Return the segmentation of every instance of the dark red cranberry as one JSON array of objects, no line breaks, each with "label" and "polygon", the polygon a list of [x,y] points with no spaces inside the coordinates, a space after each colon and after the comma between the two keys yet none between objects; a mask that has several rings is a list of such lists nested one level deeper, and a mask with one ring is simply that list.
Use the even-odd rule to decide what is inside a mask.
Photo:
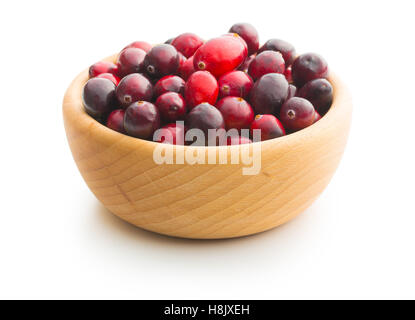
[{"label": "dark red cranberry", "polygon": [[144,50],[136,48],[127,48],[122,51],[119,55],[117,60],[118,74],[121,78],[129,74],[134,73],[138,73],[142,71],[143,67],[143,63],[146,53]]},{"label": "dark red cranberry", "polygon": [[293,85],[291,84],[289,84],[289,89],[288,93],[287,100],[295,96],[297,92],[297,88]]},{"label": "dark red cranberry", "polygon": [[153,89],[152,85],[148,79],[142,75],[137,73],[132,74],[128,75],[122,79],[117,87],[116,92],[117,97],[122,106],[127,107],[132,103],[138,101],[142,100],[147,101],[151,101],[153,94]]},{"label": "dark red cranberry", "polygon": [[192,74],[195,72],[193,60],[193,55],[192,57],[188,59],[179,67],[179,71],[178,72],[181,77],[185,80],[187,80],[190,76]]},{"label": "dark red cranberry", "polygon": [[142,50],[146,52],[146,53],[149,52],[152,47],[152,45],[144,41],[135,41],[124,48],[123,50],[129,48],[137,48]]},{"label": "dark red cranberry", "polygon": [[308,82],[301,88],[297,94],[298,97],[301,97],[306,99],[312,103],[314,107],[320,114],[324,115],[329,109],[332,103],[333,99],[333,90],[332,86],[328,80],[324,79],[316,79]]},{"label": "dark red cranberry", "polygon": [[97,76],[97,78],[103,78],[107,79],[111,81],[117,86],[119,83],[120,82],[120,78],[110,73],[102,73]]},{"label": "dark red cranberry", "polygon": [[205,70],[211,72],[216,78],[239,67],[246,58],[247,56],[247,48],[240,36],[235,33],[231,35],[226,35],[216,38],[214,38],[206,42],[198,49],[194,55],[194,66],[195,70]]},{"label": "dark red cranberry", "polygon": [[248,73],[249,66],[251,62],[252,62],[255,57],[255,55],[250,55],[252,56],[248,56],[238,69],[238,70],[242,71],[246,73]]},{"label": "dark red cranberry", "polygon": [[155,84],[154,89],[154,97],[157,97],[164,93],[169,92],[174,92],[179,93],[183,95],[184,93],[185,81],[181,78],[178,76],[173,75],[169,75],[162,78]]},{"label": "dark red cranberry", "polygon": [[158,109],[151,103],[143,101],[139,101],[132,104],[126,109],[124,119],[124,127],[127,133],[132,136],[143,139],[152,139],[152,136],[155,130],[159,128],[160,124],[160,117]]},{"label": "dark red cranberry", "polygon": [[248,138],[243,136],[229,136],[231,137],[227,137],[227,145],[236,145],[247,144],[252,143],[251,139]]},{"label": "dark red cranberry", "polygon": [[83,98],[83,104],[87,113],[94,117],[103,117],[115,108],[117,104],[115,93],[116,86],[113,82],[107,79],[101,78],[93,78],[88,80],[83,89],[82,100]]},{"label": "dark red cranberry", "polygon": [[314,123],[320,120],[321,119],[321,115],[316,111],[315,113],[314,122],[312,123]]},{"label": "dark red cranberry", "polygon": [[249,75],[242,71],[232,71],[227,73],[220,77],[218,81],[219,89],[219,93],[220,97],[230,96],[241,97],[245,99],[248,97],[251,90],[254,84],[252,79]]},{"label": "dark red cranberry", "polygon": [[[215,145],[219,142],[218,139],[209,140],[209,129],[213,129],[216,130],[221,129],[225,129],[225,124],[224,119],[221,113],[217,108],[213,106],[208,103],[202,103],[192,109],[189,113],[186,118],[187,129],[200,129],[204,133],[205,137],[205,141],[198,141],[194,142],[195,144],[210,145]],[[205,144],[202,143],[205,142]]]},{"label": "dark red cranberry", "polygon": [[144,68],[146,73],[152,78],[160,78],[166,75],[175,74],[180,66],[180,57],[176,49],[172,45],[166,44],[159,44],[161,45],[154,46],[147,54],[144,60]]},{"label": "dark red cranberry", "polygon": [[185,85],[185,99],[187,104],[190,109],[200,104],[205,102],[214,105],[217,99],[219,90],[217,80],[213,75],[206,71],[197,71],[190,76]]},{"label": "dark red cranberry", "polygon": [[184,145],[185,143],[185,128],[183,124],[177,123],[171,123],[157,130],[154,134],[154,139],[153,139],[155,142],[166,143],[177,145]]},{"label": "dark red cranberry", "polygon": [[100,74],[105,73],[109,73],[116,74],[117,72],[117,67],[114,63],[106,61],[100,61],[90,66],[89,71],[89,77],[92,78],[97,76]]},{"label": "dark red cranberry", "polygon": [[187,58],[191,57],[201,45],[203,45],[204,41],[200,37],[195,34],[191,33],[185,33],[178,36],[173,40],[171,44],[180,52]]},{"label": "dark red cranberry", "polygon": [[277,39],[270,39],[259,49],[258,53],[268,50],[276,51],[281,53],[284,59],[286,66],[290,66],[293,62],[296,56],[296,52],[294,46],[287,42],[283,40]]},{"label": "dark red cranberry", "polygon": [[288,66],[285,70],[284,74],[287,80],[290,84],[293,83],[292,74],[292,67],[290,66]]},{"label": "dark red cranberry", "polygon": [[289,85],[284,76],[284,75],[276,73],[270,73],[261,77],[254,85],[251,91],[250,96],[250,101],[252,106],[257,114],[279,114],[279,110],[286,99],[288,95]]},{"label": "dark red cranberry", "polygon": [[327,63],[324,58],[317,54],[311,53],[303,54],[296,58],[292,65],[292,76],[293,80],[297,87],[301,87],[309,81],[320,78],[326,78],[328,75],[328,67]]},{"label": "dark red cranberry", "polygon": [[251,128],[251,134],[255,143],[256,134],[255,136],[254,130],[257,129],[261,130],[260,135],[261,141],[267,140],[280,137],[286,134],[285,130],[283,126],[279,120],[274,116],[270,114],[258,114],[255,118],[251,125],[250,130]]},{"label": "dark red cranberry", "polygon": [[121,133],[125,133],[124,124],[124,118],[125,110],[121,109],[117,109],[117,110],[112,111],[108,117],[106,124],[106,126],[113,130],[117,131]]},{"label": "dark red cranberry", "polygon": [[259,36],[257,31],[251,24],[247,23],[237,23],[232,26],[229,31],[231,33],[235,33],[242,37],[245,41],[248,47],[248,55],[252,55],[252,54],[256,53],[259,47]]},{"label": "dark red cranberry", "polygon": [[156,101],[156,105],[160,112],[163,121],[167,123],[171,122],[175,122],[175,121],[184,119],[186,114],[186,104],[182,96],[175,92],[168,92],[159,96]]},{"label": "dark red cranberry", "polygon": [[291,131],[295,131],[300,130],[309,126],[314,123],[315,117],[315,110],[312,104],[308,100],[301,98],[297,97],[293,97],[285,102],[281,108],[280,115],[280,119],[283,124],[285,128]]},{"label": "dark red cranberry", "polygon": [[167,44],[171,44],[173,42],[174,38],[170,38],[163,43]]},{"label": "dark red cranberry", "polygon": [[222,99],[217,102],[216,106],[223,116],[225,124],[227,130],[234,128],[238,130],[246,128],[248,129],[254,118],[254,112],[251,106],[243,99],[239,97],[230,97],[230,96]]},{"label": "dark red cranberry", "polygon": [[283,74],[285,70],[285,65],[284,60],[281,53],[273,51],[264,51],[256,56],[250,64],[248,71],[249,75],[256,81],[258,79],[262,76],[269,73],[279,73]]}]

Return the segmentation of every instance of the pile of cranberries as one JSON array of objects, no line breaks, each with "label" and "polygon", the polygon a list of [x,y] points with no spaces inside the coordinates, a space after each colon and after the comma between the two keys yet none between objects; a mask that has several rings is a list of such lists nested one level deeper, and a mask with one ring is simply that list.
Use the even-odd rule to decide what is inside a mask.
[{"label": "pile of cranberries", "polygon": [[[297,56],[294,48],[291,44],[279,39],[270,39],[260,47],[258,33],[251,24],[239,23],[232,26],[227,34],[205,41],[195,34],[185,33],[158,45],[153,46],[147,42],[139,41],[131,43],[120,52],[116,62],[98,62],[90,67],[88,80],[83,89],[83,103],[87,113],[113,130],[138,138],[160,142],[184,145],[189,142],[184,140],[184,133],[190,129],[199,128],[206,136],[209,129],[225,129],[240,133],[223,140],[228,144],[252,143],[253,129],[260,129],[261,140],[273,139],[305,128],[317,121],[329,110],[333,97],[333,88],[327,79],[328,69],[326,61],[318,54],[310,53]],[[251,132],[251,137],[246,136],[241,132]]]}]

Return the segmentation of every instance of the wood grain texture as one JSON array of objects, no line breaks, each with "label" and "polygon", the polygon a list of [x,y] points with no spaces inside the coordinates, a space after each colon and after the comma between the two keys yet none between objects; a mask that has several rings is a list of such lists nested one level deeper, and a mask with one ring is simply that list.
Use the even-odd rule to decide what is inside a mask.
[{"label": "wood grain texture", "polygon": [[[85,113],[81,98],[82,88],[89,76],[86,69],[72,83],[66,92],[63,104],[63,115],[68,141],[75,161],[87,185],[108,210],[123,219],[139,227],[159,233],[178,237],[206,239],[239,237],[268,230],[288,221],[307,208],[327,186],[336,169],[344,151],[351,121],[352,107],[350,95],[338,77],[331,75],[330,80],[334,88],[334,99],[332,108],[322,119],[312,126],[288,136],[261,142],[262,169],[258,175],[242,175],[243,164],[234,165],[188,164],[157,165],[153,160],[153,151],[157,144],[120,134],[100,124]],[[181,148],[185,150],[192,147],[172,146],[175,153]],[[230,147],[224,146],[228,156],[230,160]],[[106,60],[114,60],[114,55]]]}]

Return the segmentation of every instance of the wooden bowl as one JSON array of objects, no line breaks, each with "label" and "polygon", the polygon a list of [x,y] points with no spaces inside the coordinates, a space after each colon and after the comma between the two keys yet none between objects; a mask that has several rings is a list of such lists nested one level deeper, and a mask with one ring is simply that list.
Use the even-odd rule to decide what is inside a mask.
[{"label": "wooden bowl", "polygon": [[[66,92],[63,104],[63,114],[66,133],[73,156],[81,174],[90,189],[108,210],[123,219],[141,228],[167,235],[186,238],[211,239],[239,237],[264,231],[285,223],[310,206],[328,184],[336,169],[342,156],[347,140],[351,119],[352,107],[349,93],[338,77],[331,73],[330,80],[334,89],[333,105],[327,114],[315,124],[301,131],[279,138],[261,142],[261,172],[256,175],[242,175],[243,164],[156,164],[153,159],[153,151],[158,144],[121,134],[102,125],[85,113],[82,103],[81,94],[83,86],[88,79],[88,71],[84,70],[72,83]],[[202,148],[206,147],[171,146],[175,153],[190,148]],[[208,147],[210,148],[225,148],[229,160],[231,149],[239,146]],[[114,55],[106,60],[114,60]]]}]

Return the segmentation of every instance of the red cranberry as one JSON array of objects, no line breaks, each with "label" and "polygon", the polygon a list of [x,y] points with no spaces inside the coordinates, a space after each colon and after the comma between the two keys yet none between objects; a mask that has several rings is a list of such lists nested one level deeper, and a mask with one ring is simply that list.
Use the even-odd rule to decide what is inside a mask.
[{"label": "red cranberry", "polygon": [[195,58],[192,56],[184,62],[183,63],[179,68],[179,75],[185,80],[187,80],[190,76],[192,74],[195,72],[193,60]]},{"label": "red cranberry", "polygon": [[115,94],[115,90],[116,86],[113,82],[107,79],[101,78],[93,78],[88,80],[83,89],[82,97],[84,106],[87,113],[94,117],[100,117],[104,116],[110,112],[116,106],[117,102]]},{"label": "red cranberry", "polygon": [[313,106],[308,100],[301,98],[297,97],[293,97],[285,102],[281,109],[280,114],[280,118],[285,128],[291,131],[295,131],[300,130],[309,126],[314,123],[315,117],[315,111]]},{"label": "red cranberry", "polygon": [[178,93],[183,94],[184,92],[185,81],[181,78],[178,76],[173,75],[169,75],[162,78],[158,81],[154,87],[154,96],[157,97],[167,92],[174,92]]},{"label": "red cranberry", "polygon": [[320,114],[324,115],[329,109],[332,103],[333,97],[333,90],[332,86],[328,80],[324,79],[316,79],[306,83],[299,91],[297,94],[298,97],[301,97],[306,99],[312,103],[314,107]]},{"label": "red cranberry", "polygon": [[185,143],[185,128],[182,124],[178,123],[170,123],[155,132],[153,141],[154,140],[156,142],[173,144],[176,145],[184,145]]},{"label": "red cranberry", "polygon": [[251,106],[246,101],[239,97],[225,97],[217,102],[216,106],[223,116],[225,124],[227,130],[234,128],[238,130],[248,128],[252,122],[254,118],[254,112]]},{"label": "red cranberry", "polygon": [[279,110],[286,99],[288,95],[289,85],[285,78],[282,74],[274,73],[270,73],[261,77],[254,85],[251,91],[250,96],[250,101],[252,106],[257,114],[279,114]]},{"label": "red cranberry", "polygon": [[172,45],[166,44],[161,44],[152,48],[147,54],[144,60],[144,67],[147,74],[152,78],[159,78],[167,75],[176,73],[180,65],[180,57],[176,49]]},{"label": "red cranberry", "polygon": [[135,48],[127,48],[122,51],[119,55],[117,61],[118,72],[119,76],[123,77],[129,74],[134,73],[138,73],[142,71],[144,58],[147,53],[141,49]]},{"label": "red cranberry", "polygon": [[251,139],[248,138],[243,136],[229,136],[231,137],[227,137],[227,145],[236,145],[247,144],[252,143]]},{"label": "red cranberry", "polygon": [[187,58],[191,57],[201,45],[203,45],[204,41],[198,36],[192,33],[185,33],[178,36],[173,40],[171,44],[180,52]]},{"label": "red cranberry", "polygon": [[179,58],[179,67],[177,71],[178,73],[179,71],[182,67],[183,65],[187,60],[187,59],[182,53],[178,52]]},{"label": "red cranberry", "polygon": [[320,120],[321,119],[321,115],[316,111],[315,113],[314,122],[312,123],[314,123]]},{"label": "red cranberry", "polygon": [[250,64],[248,71],[249,74],[255,81],[265,74],[272,73],[284,73],[285,69],[285,65],[284,60],[282,56],[279,52],[271,51],[264,51],[256,56]]},{"label": "red cranberry", "polygon": [[152,47],[152,45],[144,41],[135,41],[124,48],[123,50],[129,48],[137,48],[142,50],[146,52],[146,53],[149,52]]},{"label": "red cranberry", "polygon": [[132,74],[128,75],[122,79],[117,87],[116,92],[117,97],[122,106],[127,107],[132,103],[140,100],[151,101],[153,94],[153,89],[152,85],[148,79],[142,75],[137,73]]},{"label": "red cranberry", "polygon": [[190,76],[185,85],[185,99],[187,104],[190,109],[200,104],[205,102],[214,105],[217,99],[219,90],[217,81],[213,75],[206,71],[197,71]]},{"label": "red cranberry", "polygon": [[124,127],[127,133],[132,136],[143,139],[148,139],[152,138],[154,131],[159,128],[160,124],[160,117],[158,109],[151,103],[143,101],[139,101],[132,104],[126,109],[124,119]]},{"label": "red cranberry", "polygon": [[117,109],[117,110],[112,111],[108,117],[106,124],[106,126],[113,130],[117,131],[121,133],[125,133],[124,124],[124,118],[125,110],[121,109]]},{"label": "red cranberry", "polygon": [[166,122],[173,122],[184,119],[186,114],[186,104],[184,100],[181,95],[175,92],[168,92],[159,96],[156,101],[156,105],[160,112],[162,119]]},{"label": "red cranberry", "polygon": [[326,78],[328,74],[328,67],[327,63],[324,58],[319,55],[312,53],[306,53],[308,54],[303,54],[296,58],[292,65],[292,76],[293,80],[297,87],[301,87],[309,81],[320,78]]},{"label": "red cranberry", "polygon": [[227,73],[220,77],[218,81],[220,97],[230,96],[241,97],[245,99],[248,97],[251,90],[253,86],[253,81],[249,75],[242,71],[232,71]]},{"label": "red cranberry", "polygon": [[232,26],[229,31],[231,33],[235,33],[245,40],[246,43],[248,48],[248,55],[252,55],[253,54],[258,50],[259,46],[259,36],[257,31],[251,24],[247,23],[237,23]]},{"label": "red cranberry", "polygon": [[255,55],[250,55],[252,56],[248,56],[238,69],[238,70],[242,71],[246,73],[248,73],[249,66],[251,62],[252,62],[255,57]]},{"label": "red cranberry", "polygon": [[106,61],[100,61],[90,66],[89,71],[89,77],[92,78],[97,76],[100,74],[105,73],[109,73],[116,74],[117,72],[117,67],[114,63]]},{"label": "red cranberry", "polygon": [[96,78],[103,78],[107,79],[111,81],[117,86],[119,84],[120,80],[120,78],[110,73],[101,73],[103,74],[99,74]]},{"label": "red cranberry", "polygon": [[289,43],[283,40],[277,39],[270,39],[259,49],[258,53],[268,50],[276,51],[281,53],[284,59],[286,66],[290,66],[293,62],[296,56],[296,52],[294,46],[293,46]]},{"label": "red cranberry", "polygon": [[227,35],[212,39],[203,44],[196,52],[194,55],[194,66],[195,70],[205,70],[211,72],[216,77],[218,77],[237,68],[244,61],[247,56],[247,49],[238,34],[232,34],[232,36]]},{"label": "red cranberry", "polygon": [[289,89],[288,93],[287,100],[295,96],[296,96],[297,90],[297,89],[294,85],[290,84],[289,85]]},{"label": "red cranberry", "polygon": [[290,84],[293,83],[292,74],[292,67],[290,66],[288,66],[285,70],[284,74],[287,80]]},{"label": "red cranberry", "polygon": [[261,141],[280,137],[286,134],[285,130],[280,121],[274,116],[270,114],[258,114],[252,123],[250,128],[252,137],[255,138],[254,129],[261,129]]}]

